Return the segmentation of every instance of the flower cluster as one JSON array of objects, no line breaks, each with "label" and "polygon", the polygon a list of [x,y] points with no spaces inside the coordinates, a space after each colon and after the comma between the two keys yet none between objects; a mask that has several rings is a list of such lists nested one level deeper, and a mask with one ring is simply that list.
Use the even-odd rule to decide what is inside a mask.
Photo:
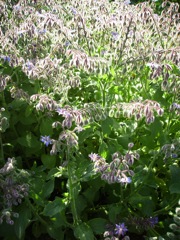
[{"label": "flower cluster", "polygon": [[103,240],[117,240],[121,239],[124,240],[128,240],[130,239],[129,236],[125,236],[128,230],[128,229],[125,224],[126,223],[118,223],[120,224],[111,225],[107,225],[106,228],[107,229],[104,233],[104,235],[105,239]]},{"label": "flower cluster", "polygon": [[[82,68],[86,71],[103,71],[104,68],[108,73],[113,62],[120,62],[125,66],[130,61],[129,66],[131,69],[137,61],[144,65],[144,60],[147,58],[150,63],[157,63],[152,65],[163,66],[166,55],[175,64],[179,65],[179,54],[178,33],[179,29],[178,20],[178,4],[170,4],[169,8],[165,8],[166,3],[163,6],[164,10],[161,16],[153,13],[153,6],[146,3],[135,5],[129,5],[130,1],[116,1],[110,4],[108,0],[102,1],[91,1],[91,4],[87,1],[72,1],[71,7],[68,2],[62,2],[63,7],[55,0],[45,1],[41,1],[42,6],[47,6],[43,9],[39,8],[39,4],[28,1],[20,1],[18,4],[11,7],[12,13],[10,19],[7,14],[2,15],[0,33],[1,38],[0,43],[2,47],[2,54],[0,58],[4,61],[9,62],[14,66],[21,66],[24,72],[32,79],[47,79],[47,85],[55,86],[60,84],[63,86],[64,77],[61,70],[65,71],[67,66],[74,71],[73,67]],[[106,54],[102,56],[101,51],[96,50],[100,41],[100,46],[105,46]],[[2,14],[7,7],[5,2],[1,1]],[[58,90],[63,92],[65,87]],[[66,21],[61,21],[63,16]],[[161,43],[168,42],[165,46]],[[26,51],[21,50],[26,46]],[[172,36],[168,39],[167,40],[167,36]],[[111,8],[111,11],[106,10]],[[154,40],[152,42],[152,35]]]},{"label": "flower cluster", "polygon": [[85,111],[76,109],[72,109],[70,106],[66,106],[63,108],[57,108],[57,110],[56,110],[58,114],[63,116],[65,118],[62,123],[63,124],[61,124],[63,128],[68,128],[68,129],[72,127],[73,122],[75,122],[76,126],[82,126],[86,123],[85,119],[83,115],[85,115]]},{"label": "flower cluster", "polygon": [[15,223],[14,222],[11,218],[12,217],[18,217],[18,213],[16,213],[12,210],[13,206],[16,206],[22,203],[22,199],[27,196],[28,196],[29,189],[29,185],[25,183],[21,183],[22,179],[22,177],[26,176],[27,174],[28,173],[23,170],[21,171],[17,171],[17,169],[15,165],[15,159],[13,158],[9,158],[7,162],[5,164],[0,170],[0,186],[1,198],[0,196],[1,202],[1,208],[0,210],[1,214],[0,219],[0,223],[2,223],[4,219],[5,219],[7,223],[11,225]]},{"label": "flower cluster", "polygon": [[176,140],[177,141],[172,142],[174,143],[168,144],[163,145],[160,151],[164,156],[163,160],[166,161],[169,159],[175,159],[179,157],[180,155],[180,142]]},{"label": "flower cluster", "polygon": [[111,163],[107,163],[106,160],[97,154],[93,153],[89,154],[90,159],[93,161],[94,167],[95,172],[100,173],[101,173],[101,179],[106,181],[110,184],[115,183],[119,183],[122,185],[127,184],[132,182],[131,178],[134,174],[134,173],[131,169],[130,171],[130,166],[133,165],[135,159],[139,159],[139,154],[135,153],[132,153],[130,150],[131,147],[133,147],[133,143],[129,143],[129,150],[125,155],[121,155],[121,154],[117,152],[112,155],[112,159]]},{"label": "flower cluster", "polygon": [[[65,145],[66,147],[67,145],[68,149],[76,148],[77,150],[78,146],[78,137],[76,133],[76,131],[79,131],[79,128],[77,127],[78,128],[73,128],[75,129],[71,131],[69,130],[65,130],[60,133],[58,140],[53,140],[55,139],[50,140],[52,141],[52,148],[50,152],[51,155],[54,155],[58,153],[59,152],[61,152]],[[82,129],[80,129],[81,132]]]},{"label": "flower cluster", "polygon": [[177,115],[178,114],[179,116],[180,112],[180,104],[176,103],[173,103],[170,107],[170,111],[175,111]]},{"label": "flower cluster", "polygon": [[4,220],[5,220],[7,224],[12,225],[14,224],[14,220],[13,222],[12,217],[14,218],[18,218],[19,216],[19,214],[15,212],[12,212],[12,211],[8,209],[4,209],[1,214],[0,220],[0,224],[2,224]]},{"label": "flower cluster", "polygon": [[157,223],[158,225],[159,220],[158,222],[158,217],[147,217],[149,218],[141,217],[130,217],[128,220],[130,224],[135,226],[138,230],[138,228],[141,229],[146,230],[150,228],[154,228]]},{"label": "flower cluster", "polygon": [[9,126],[9,122],[7,117],[5,116],[4,116],[3,112],[5,112],[5,110],[6,109],[2,108],[0,110],[0,132],[5,132],[5,131]]},{"label": "flower cluster", "polygon": [[123,104],[114,105],[112,108],[109,112],[109,114],[110,116],[119,117],[121,112],[122,112],[124,116],[129,118],[133,116],[134,116],[136,120],[142,119],[144,116],[147,124],[154,122],[155,118],[154,114],[154,110],[160,116],[162,116],[164,112],[164,110],[163,110],[158,102],[150,100],[146,100],[142,102],[141,102],[121,103]]},{"label": "flower cluster", "polygon": [[14,86],[15,87],[12,87],[10,91],[11,95],[12,98],[26,100],[24,101],[29,101],[29,94],[25,91],[22,89],[20,89]]},{"label": "flower cluster", "polygon": [[39,111],[44,111],[46,109],[49,111],[53,111],[57,108],[57,104],[56,101],[55,101],[49,96],[45,94],[34,94],[36,95],[32,95],[30,99],[33,102],[37,102],[36,106],[36,110]]},{"label": "flower cluster", "polygon": [[175,240],[177,239],[178,240],[180,237],[180,199],[178,203],[179,206],[177,208],[176,206],[175,213],[174,212],[173,217],[174,223],[170,224],[170,226],[169,226],[172,232],[167,232],[167,235],[168,239],[175,239]]},{"label": "flower cluster", "polygon": [[107,70],[111,63],[107,60],[101,57],[93,57],[89,56],[83,52],[82,52],[78,50],[70,49],[71,50],[67,50],[67,56],[71,55],[70,66],[74,66],[83,68],[85,71],[90,72],[100,72],[100,70],[102,74],[104,72]]}]

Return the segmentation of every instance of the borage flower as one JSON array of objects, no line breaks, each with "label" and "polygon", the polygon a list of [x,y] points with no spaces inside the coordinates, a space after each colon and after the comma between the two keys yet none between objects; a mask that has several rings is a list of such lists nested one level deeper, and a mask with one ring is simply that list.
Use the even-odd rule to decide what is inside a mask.
[{"label": "borage flower", "polygon": [[128,230],[124,223],[119,223],[121,224],[116,224],[115,233],[117,235],[119,236],[117,237],[124,236]]},{"label": "borage flower", "polygon": [[52,141],[50,137],[50,136],[41,136],[41,137],[40,141],[44,143],[46,146],[47,148],[51,143],[52,145]]}]

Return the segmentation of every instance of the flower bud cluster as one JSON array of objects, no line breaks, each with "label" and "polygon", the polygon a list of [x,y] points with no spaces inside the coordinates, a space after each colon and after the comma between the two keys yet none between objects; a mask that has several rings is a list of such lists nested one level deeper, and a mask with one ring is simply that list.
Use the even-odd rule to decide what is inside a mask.
[{"label": "flower bud cluster", "polygon": [[154,228],[157,223],[158,225],[158,217],[147,217],[149,218],[141,217],[131,217],[129,219],[128,218],[129,224],[134,225],[137,229],[141,229],[146,230],[150,228]]},{"label": "flower bud cluster", "polygon": [[61,61],[60,59],[55,59],[57,58],[52,59],[48,56],[43,59],[29,60],[24,64],[23,64],[22,68],[25,73],[29,78],[34,79],[48,79],[51,77],[57,76],[59,73],[59,68]]},{"label": "flower bud cluster", "polygon": [[104,109],[103,109],[101,105],[97,103],[96,104],[94,103],[85,103],[83,108],[86,114],[87,118],[87,122],[92,122],[96,121],[105,120],[107,118],[108,114],[108,110]]},{"label": "flower bud cluster", "polygon": [[146,100],[143,102],[138,102],[124,103],[113,106],[111,110],[109,112],[109,116],[119,117],[121,113],[122,112],[124,116],[129,118],[133,116],[134,116],[136,120],[139,120],[145,117],[147,125],[153,122],[154,122],[155,118],[154,114],[154,110],[160,116],[162,116],[164,112],[164,110],[163,110],[158,102],[151,100]]},{"label": "flower bud cluster", "polygon": [[180,113],[180,104],[176,103],[172,103],[172,105],[170,107],[170,111],[175,111],[175,112],[178,116]]},{"label": "flower bud cluster", "polygon": [[25,183],[22,183],[22,179],[29,174],[24,170],[20,171],[19,172],[15,165],[15,159],[13,158],[8,158],[7,162],[5,164],[0,170],[0,188],[1,198],[0,196],[1,204],[0,212],[1,214],[0,219],[0,223],[2,223],[4,219],[10,225],[14,224],[14,221],[10,218],[13,217],[18,217],[18,213],[13,212],[12,210],[13,206],[16,206],[22,203],[22,199],[27,196],[28,196],[29,189],[29,185]]},{"label": "flower bud cluster", "polygon": [[62,122],[57,121],[53,123],[53,127],[55,128],[59,126],[62,126],[63,130],[65,128],[71,129],[69,128],[76,126],[76,130],[77,132],[82,131],[82,127],[87,124],[96,121],[98,121],[106,119],[107,115],[103,109],[101,105],[92,103],[87,104],[87,102],[82,109],[74,109],[70,106],[67,105],[61,108],[62,107],[57,107],[56,111],[57,113],[65,118]]},{"label": "flower bud cluster", "polygon": [[5,132],[6,130],[9,126],[9,122],[7,117],[3,115],[3,112],[5,112],[5,110],[6,109],[2,108],[0,110],[0,132]]},{"label": "flower bud cluster", "polygon": [[180,238],[180,201],[179,199],[178,205],[179,205],[177,208],[176,206],[175,213],[173,215],[173,219],[174,223],[171,223],[170,226],[169,226],[172,232],[167,232],[167,236],[170,237],[167,239],[175,239],[175,240]]},{"label": "flower bud cluster", "polygon": [[57,107],[57,105],[56,100],[55,102],[52,98],[51,100],[51,97],[45,94],[39,95],[41,94],[35,94],[31,96],[30,99],[33,102],[39,102],[36,105],[36,110],[38,111],[42,111],[42,113],[45,109],[49,111],[55,111]]},{"label": "flower bud cluster", "polygon": [[171,72],[172,68],[169,64],[159,64],[155,62],[153,62],[145,64],[150,67],[152,72],[150,76],[151,79],[157,78],[162,75],[163,75],[163,80],[166,81],[168,80],[170,74],[169,73],[170,70]]},{"label": "flower bud cluster", "polygon": [[93,153],[89,154],[89,156],[93,163],[95,172],[97,173],[101,173],[101,179],[106,181],[110,184],[115,183],[119,183],[123,185],[127,183],[131,183],[131,178],[134,174],[134,173],[130,168],[131,165],[133,165],[135,159],[139,160],[139,154],[130,152],[130,147],[134,145],[131,142],[129,145],[129,150],[125,155],[121,155],[121,154],[117,152],[112,155],[112,161],[109,163],[106,162],[106,160],[97,154]]},{"label": "flower bud cluster", "polygon": [[85,112],[82,110],[73,109],[73,108],[69,106],[65,106],[64,108],[57,108],[57,110],[56,110],[58,114],[63,116],[65,118],[62,123],[63,124],[61,124],[63,128],[68,128],[69,130],[72,126],[74,121],[77,127],[78,126],[82,126],[86,123],[85,118]]},{"label": "flower bud cluster", "polygon": [[178,141],[173,141],[175,142],[171,144],[167,144],[163,145],[160,151],[164,156],[163,160],[166,161],[169,159],[175,159],[179,157],[180,155],[180,142]]},{"label": "flower bud cluster", "polygon": [[103,235],[106,238],[103,240],[120,240],[118,239],[126,240],[130,240],[129,236],[126,235],[126,233],[128,230],[128,229],[124,223],[121,223],[113,225],[110,224],[106,225],[106,230]]},{"label": "flower bud cluster", "polygon": [[11,97],[17,99],[22,99],[28,101],[29,101],[29,94],[22,89],[20,89],[14,86],[15,87],[13,87],[10,89]]},{"label": "flower bud cluster", "polygon": [[89,56],[85,53],[81,51],[73,49],[69,49],[66,54],[71,56],[72,57],[70,61],[70,66],[74,66],[78,68],[80,67],[84,69],[85,71],[90,72],[103,72],[109,68],[110,62],[108,62],[105,58],[99,57],[93,57]]},{"label": "flower bud cluster", "polygon": [[[67,149],[71,149],[74,148],[78,149],[78,137],[76,133],[77,129],[76,127],[73,131],[67,130],[62,131],[59,136],[58,140],[51,139],[52,147],[51,151],[50,152],[51,155],[54,155],[63,150],[65,146],[69,148]],[[80,131],[82,130],[81,128]]]},{"label": "flower bud cluster", "polygon": [[6,88],[7,84],[10,80],[10,76],[4,76],[6,75],[2,76],[4,75],[0,76],[0,92],[4,90]]},{"label": "flower bud cluster", "polygon": [[14,224],[14,220],[13,222],[12,217],[14,218],[18,218],[19,216],[19,214],[15,212],[13,212],[9,209],[4,209],[1,213],[0,220],[0,224],[2,224],[4,220],[5,220],[7,224],[12,225]]}]

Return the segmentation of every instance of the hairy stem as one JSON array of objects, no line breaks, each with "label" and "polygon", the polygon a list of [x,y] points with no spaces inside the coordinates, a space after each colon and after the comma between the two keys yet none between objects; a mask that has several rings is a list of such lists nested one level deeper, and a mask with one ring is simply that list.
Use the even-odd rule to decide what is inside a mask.
[{"label": "hairy stem", "polygon": [[68,162],[67,169],[68,175],[69,191],[70,199],[71,209],[73,217],[74,225],[75,226],[79,225],[80,221],[78,215],[76,205],[76,194],[77,196],[76,191],[77,191],[75,187],[74,189],[74,181],[73,168],[70,162],[69,163],[70,158],[69,160],[70,153],[69,155],[69,149],[68,149],[66,154],[66,158]]}]

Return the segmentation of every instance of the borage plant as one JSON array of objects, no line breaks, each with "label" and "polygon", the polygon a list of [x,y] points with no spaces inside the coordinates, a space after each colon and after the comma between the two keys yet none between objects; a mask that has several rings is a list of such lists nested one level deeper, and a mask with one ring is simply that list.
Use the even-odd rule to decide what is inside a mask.
[{"label": "borage plant", "polygon": [[[178,162],[180,154],[179,89],[180,84],[179,19],[179,4],[166,1],[162,3],[162,13],[155,14],[156,6],[154,2],[145,2],[134,6],[128,1],[115,1],[110,3],[106,0],[100,1],[58,1],[54,0],[26,1],[0,1],[0,92],[1,107],[0,116],[0,140],[1,148],[0,189],[1,193],[0,204],[0,236],[5,239],[107,239],[164,239],[171,234],[169,227],[172,223],[171,215],[179,199],[179,172]],[[179,231],[174,231],[174,239]]]}]

